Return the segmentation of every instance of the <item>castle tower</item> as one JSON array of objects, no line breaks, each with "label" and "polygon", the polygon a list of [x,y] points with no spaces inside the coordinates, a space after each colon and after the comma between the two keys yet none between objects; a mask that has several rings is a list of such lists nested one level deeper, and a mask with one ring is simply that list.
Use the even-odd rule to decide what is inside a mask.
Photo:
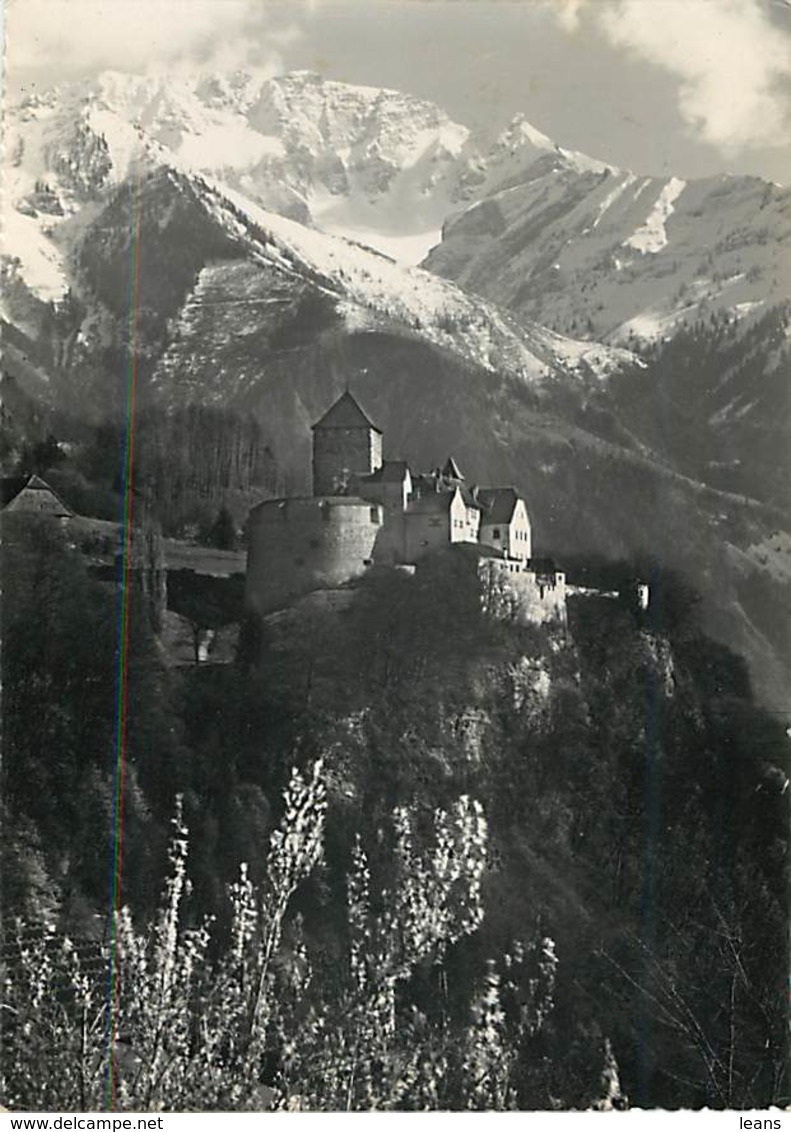
[{"label": "castle tower", "polygon": [[368,475],[382,466],[382,432],[367,416],[348,389],[313,427],[313,496],[335,496],[348,494],[350,481],[354,475]]}]

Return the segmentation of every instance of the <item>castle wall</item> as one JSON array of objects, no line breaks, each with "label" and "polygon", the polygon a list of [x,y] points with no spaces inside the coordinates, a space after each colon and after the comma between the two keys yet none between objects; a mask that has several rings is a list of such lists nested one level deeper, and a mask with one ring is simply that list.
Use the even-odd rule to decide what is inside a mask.
[{"label": "castle wall", "polygon": [[525,623],[542,624],[553,622],[563,625],[567,624],[566,587],[565,576],[562,572],[546,575],[538,575],[529,570],[514,576],[515,586],[519,599],[519,619]]},{"label": "castle wall", "polygon": [[373,562],[383,527],[383,511],[381,506],[353,497],[314,498],[268,500],[250,512],[249,541],[245,601],[249,609],[261,613],[267,613],[281,608],[297,598],[317,589],[335,587],[362,575]]},{"label": "castle wall", "polygon": [[411,481],[408,470],[403,481],[369,483],[363,482],[356,486],[356,493],[367,500],[381,504],[384,515],[384,525],[376,547],[376,560],[378,564],[392,565],[402,563],[407,560],[405,510]]},{"label": "castle wall", "polygon": [[480,561],[478,571],[482,586],[482,600],[485,611],[495,618],[525,624],[567,624],[566,587],[565,573],[559,572],[538,573],[532,570],[524,570],[519,562],[488,558]]},{"label": "castle wall", "polygon": [[385,507],[384,512],[384,523],[375,547],[375,563],[383,565],[393,565],[400,564],[406,561],[406,526],[404,513],[400,511],[388,511]]},{"label": "castle wall", "polygon": [[405,559],[412,564],[433,551],[447,547],[452,538],[451,522],[448,511],[439,511],[435,512],[407,512],[404,517],[405,525]]},{"label": "castle wall", "polygon": [[370,474],[382,465],[382,435],[373,429],[357,428],[317,428],[313,435],[313,490],[315,496],[328,496],[342,494],[346,491],[350,479],[355,473]]}]

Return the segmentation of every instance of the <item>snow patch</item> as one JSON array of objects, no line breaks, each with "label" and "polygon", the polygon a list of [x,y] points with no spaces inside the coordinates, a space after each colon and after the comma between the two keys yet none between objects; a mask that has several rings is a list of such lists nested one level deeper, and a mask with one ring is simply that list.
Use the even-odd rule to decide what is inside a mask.
[{"label": "snow patch", "polygon": [[669,244],[665,224],[674,210],[674,204],[686,187],[686,181],[673,177],[663,187],[651,212],[643,225],[639,228],[623,244],[644,253],[656,254]]},{"label": "snow patch", "polygon": [[427,232],[409,233],[402,235],[387,235],[372,229],[356,229],[350,226],[327,224],[323,224],[323,229],[332,235],[345,238],[369,247],[391,258],[398,263],[408,266],[416,266],[424,260],[432,248],[440,242],[442,229],[436,228]]},{"label": "snow patch", "polygon": [[194,168],[200,168],[210,158],[213,168],[245,169],[268,157],[284,158],[285,148],[282,139],[254,131],[245,123],[225,120],[205,128],[200,134],[185,134],[178,149],[179,155],[186,164]]},{"label": "snow patch", "polygon": [[29,290],[45,302],[57,302],[65,296],[69,286],[61,254],[56,246],[42,230],[37,219],[18,213],[6,199],[3,214],[3,235],[4,253],[18,261],[24,281]]},{"label": "snow patch", "polygon": [[127,176],[132,166],[143,154],[145,148],[141,134],[134,126],[120,117],[109,109],[93,106],[88,115],[89,124],[94,133],[105,138],[113,165],[112,174],[115,181],[120,182]]},{"label": "snow patch", "polygon": [[745,316],[764,305],[764,300],[753,300],[740,302],[734,305],[731,309],[738,319]]}]

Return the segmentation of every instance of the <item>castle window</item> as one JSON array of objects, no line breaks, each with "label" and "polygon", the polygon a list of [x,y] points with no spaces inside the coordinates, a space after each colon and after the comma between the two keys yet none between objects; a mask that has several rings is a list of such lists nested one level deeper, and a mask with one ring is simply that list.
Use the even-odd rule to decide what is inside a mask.
[{"label": "castle window", "polygon": [[370,521],[375,524],[379,525],[379,512],[378,507],[372,506],[370,509]]},{"label": "castle window", "polygon": [[496,539],[500,539],[501,535],[501,533],[500,528],[494,528],[493,531],[493,537]]},{"label": "castle window", "polygon": [[363,565],[367,567],[373,565],[373,560],[371,559],[364,559],[363,561]]}]

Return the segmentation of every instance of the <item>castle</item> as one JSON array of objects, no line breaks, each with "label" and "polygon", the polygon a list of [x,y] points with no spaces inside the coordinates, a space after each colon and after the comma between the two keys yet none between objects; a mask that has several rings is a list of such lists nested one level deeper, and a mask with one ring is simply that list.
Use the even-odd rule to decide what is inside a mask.
[{"label": "castle", "polygon": [[246,603],[250,609],[263,615],[280,609],[311,592],[332,590],[359,577],[374,566],[414,568],[426,555],[461,544],[476,548],[472,557],[484,586],[484,600],[492,613],[535,623],[566,620],[565,576],[550,563],[533,560],[531,526],[526,503],[514,487],[468,486],[453,457],[428,474],[413,474],[405,461],[383,460],[383,435],[347,389],[313,427],[313,496],[266,500],[251,511],[249,516]]}]

